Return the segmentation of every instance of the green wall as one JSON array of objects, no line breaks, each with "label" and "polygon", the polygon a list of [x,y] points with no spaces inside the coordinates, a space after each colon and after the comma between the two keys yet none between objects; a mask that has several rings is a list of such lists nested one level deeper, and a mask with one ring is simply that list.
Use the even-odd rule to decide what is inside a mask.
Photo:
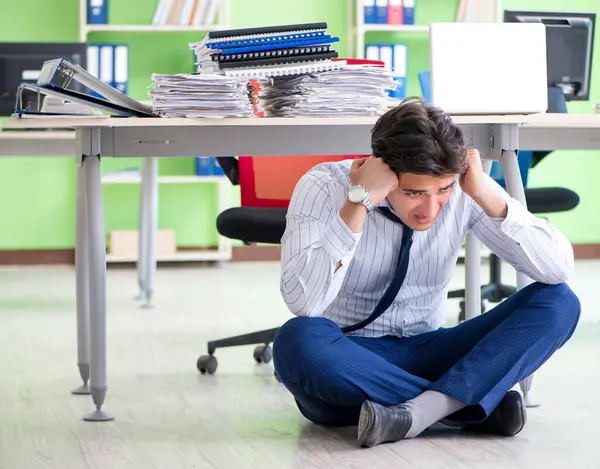
[{"label": "green wall", "polygon": [[[72,157],[60,158],[0,158],[0,221],[0,249],[33,249],[70,248],[74,246],[75,194],[75,171]],[[600,221],[593,203],[597,196],[592,178],[600,169],[600,152],[556,152],[530,173],[532,186],[559,185],[578,191],[582,199],[580,207],[568,214],[554,215],[549,218],[575,243],[600,243]],[[152,73],[192,72],[192,57],[187,43],[203,38],[203,33],[137,33],[93,33],[89,35],[89,42],[127,42],[130,46],[130,94],[137,99],[147,99],[146,93]],[[247,27],[267,24],[327,21],[331,32],[343,40],[335,47],[344,57],[349,39],[347,0],[306,0],[302,2],[274,0],[229,0],[231,27]],[[178,246],[215,245],[216,188],[210,185],[161,185],[159,226],[176,230]],[[0,15],[0,41],[78,41],[78,0],[26,0],[18,10]],[[106,185],[104,190],[107,229],[130,229],[137,227],[138,185]],[[409,43],[408,94],[420,94],[417,72],[428,67],[428,43],[426,34],[403,35],[371,32],[366,39],[381,42],[398,40]],[[110,24],[149,24],[157,0],[110,1]],[[504,0],[504,8],[600,11],[600,4],[595,0],[552,1],[548,0]],[[457,0],[417,0],[417,22],[424,25],[432,21],[450,21],[454,19]],[[171,159],[160,159],[160,174],[193,174],[193,160],[189,155]],[[139,166],[139,159],[117,160],[105,159],[102,170],[108,171]],[[591,103],[570,104],[570,112],[592,113],[592,103],[599,102],[599,86],[592,89]],[[596,83],[600,75],[600,46],[597,41],[594,73]],[[232,204],[237,202],[239,192],[234,188],[232,192]]]}]

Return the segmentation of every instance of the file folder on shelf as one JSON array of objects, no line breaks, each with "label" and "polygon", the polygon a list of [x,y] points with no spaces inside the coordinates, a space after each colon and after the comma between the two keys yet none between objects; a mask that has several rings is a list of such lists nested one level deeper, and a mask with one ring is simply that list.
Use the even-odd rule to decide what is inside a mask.
[{"label": "file folder on shelf", "polygon": [[[20,117],[25,117],[33,115],[44,115],[42,94],[47,96],[107,112],[117,116],[158,117],[152,111],[150,106],[139,102],[129,97],[113,87],[94,76],[82,67],[63,58],[59,58],[44,62],[38,80],[36,84],[23,83],[18,87],[15,109],[15,114]],[[37,108],[33,109],[24,108],[23,93],[27,90],[38,94]],[[68,88],[74,81],[96,94],[96,96],[73,90]]]},{"label": "file folder on shelf", "polygon": [[375,0],[375,19],[377,24],[386,24],[388,21],[388,0]]},{"label": "file folder on shelf", "polygon": [[[126,94],[128,89],[128,45],[124,44],[89,44],[87,48],[87,70],[95,77],[107,84]],[[100,96],[96,93],[91,94],[95,96]]]},{"label": "file folder on shelf", "polygon": [[389,0],[388,5],[388,14],[387,23],[393,25],[399,25],[404,24],[404,15],[403,4],[402,0]]},{"label": "file folder on shelf", "polygon": [[108,24],[108,0],[87,0],[87,24]]},{"label": "file folder on shelf", "polygon": [[403,16],[404,24],[409,25],[415,25],[415,0],[403,0]]},{"label": "file folder on shelf", "polygon": [[377,21],[377,17],[375,7],[375,0],[363,0],[363,12],[364,18],[363,20],[365,24],[375,24]]}]

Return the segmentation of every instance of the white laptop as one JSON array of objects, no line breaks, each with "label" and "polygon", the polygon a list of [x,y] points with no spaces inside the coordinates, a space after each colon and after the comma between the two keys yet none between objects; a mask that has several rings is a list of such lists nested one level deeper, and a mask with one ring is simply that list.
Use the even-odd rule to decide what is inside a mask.
[{"label": "white laptop", "polygon": [[547,92],[546,36],[545,25],[538,23],[435,23],[430,25],[430,48],[431,102],[450,114],[474,115],[479,114],[529,114],[546,112],[548,103]]}]

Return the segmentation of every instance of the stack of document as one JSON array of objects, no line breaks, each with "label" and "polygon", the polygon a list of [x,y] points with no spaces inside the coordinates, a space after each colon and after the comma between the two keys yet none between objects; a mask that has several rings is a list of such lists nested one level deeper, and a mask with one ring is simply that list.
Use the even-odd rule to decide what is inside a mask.
[{"label": "stack of document", "polygon": [[154,113],[163,117],[187,117],[191,118],[204,117],[246,117],[253,116],[253,106],[250,95],[249,80],[241,78],[229,77],[213,74],[176,74],[172,75],[158,74],[152,74],[153,83],[149,95]]},{"label": "stack of document", "polygon": [[344,62],[334,62],[338,54],[331,46],[340,39],[327,34],[327,22],[274,26],[209,32],[201,42],[190,44],[190,49],[194,51],[196,58],[196,69],[198,73],[212,73],[228,76],[250,78],[261,78],[273,76],[283,76],[337,69],[344,67]]},{"label": "stack of document", "polygon": [[288,77],[280,77],[258,80],[261,88],[253,94],[264,111],[266,117],[284,117],[307,116],[325,117],[342,116],[375,116],[383,114],[388,108],[388,91],[396,86],[392,72],[381,67],[358,65],[348,65],[343,69]]}]

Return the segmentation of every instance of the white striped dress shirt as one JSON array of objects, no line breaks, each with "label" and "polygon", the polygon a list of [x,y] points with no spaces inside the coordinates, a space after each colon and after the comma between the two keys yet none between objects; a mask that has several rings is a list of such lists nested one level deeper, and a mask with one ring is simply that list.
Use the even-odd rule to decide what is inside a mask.
[{"label": "white striped dress shirt", "polygon": [[[403,227],[374,210],[368,214],[361,233],[352,233],[338,214],[350,189],[349,172],[352,160],[317,165],[301,178],[295,189],[289,205],[286,229],[282,239],[282,269],[280,287],[283,298],[291,312],[299,316],[324,316],[334,321],[341,327],[352,325],[369,316],[393,277],[398,257]],[[574,265],[574,257],[571,243],[548,222],[531,214],[486,174],[489,185],[507,201],[508,213],[505,219],[492,219],[468,196],[461,190],[457,180],[448,202],[432,227],[426,231],[415,231],[410,254],[408,272],[397,296],[386,312],[370,325],[351,334],[372,337],[391,335],[411,336],[431,331],[443,326],[445,321],[444,306],[448,288],[465,235],[470,231],[498,256],[534,280],[549,284],[565,282]],[[340,260],[343,265],[335,272],[335,266]]]}]

